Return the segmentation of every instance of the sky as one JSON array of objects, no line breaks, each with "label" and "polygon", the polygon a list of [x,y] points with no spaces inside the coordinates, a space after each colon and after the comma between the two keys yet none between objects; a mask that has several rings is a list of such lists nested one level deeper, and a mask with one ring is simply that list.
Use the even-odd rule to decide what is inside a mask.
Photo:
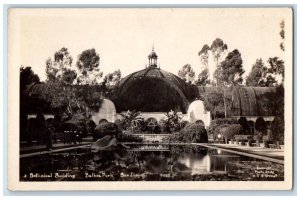
[{"label": "sky", "polygon": [[100,69],[106,74],[120,69],[123,77],[131,73],[145,68],[147,57],[153,46],[158,56],[158,61],[160,68],[176,74],[183,65],[190,64],[198,76],[202,69],[198,53],[205,44],[211,45],[212,41],[217,38],[221,38],[228,45],[229,51],[238,49],[242,56],[246,76],[257,59],[261,58],[266,62],[269,57],[285,57],[279,46],[281,39],[279,35],[280,29],[279,23],[286,17],[286,13],[276,9],[175,9],[167,8],[153,9],[149,8],[143,9],[106,9],[19,9],[11,10],[9,18],[11,20],[9,24],[12,33],[9,33],[10,40],[17,44],[13,50],[16,57],[14,64],[18,66],[31,66],[34,72],[39,75],[41,81],[45,80],[45,61],[61,48],[66,47],[74,59],[73,63],[74,67],[78,56],[83,50],[95,48],[100,57]]}]

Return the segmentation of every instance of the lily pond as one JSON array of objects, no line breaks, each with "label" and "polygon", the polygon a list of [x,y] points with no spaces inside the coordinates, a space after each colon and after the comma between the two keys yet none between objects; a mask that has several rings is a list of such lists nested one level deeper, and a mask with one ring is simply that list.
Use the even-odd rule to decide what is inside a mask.
[{"label": "lily pond", "polygon": [[20,158],[20,180],[23,181],[284,181],[284,166],[280,164],[275,163],[230,153],[220,150],[203,147],[200,145],[181,145],[147,144],[128,144],[118,144],[110,148],[100,149],[95,148],[91,145],[87,145],[68,150],[54,152],[41,155],[36,155]]}]

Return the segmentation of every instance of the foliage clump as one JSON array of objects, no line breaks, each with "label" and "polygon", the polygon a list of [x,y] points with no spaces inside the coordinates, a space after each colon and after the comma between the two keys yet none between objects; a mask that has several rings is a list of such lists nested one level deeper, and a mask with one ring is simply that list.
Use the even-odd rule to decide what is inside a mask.
[{"label": "foliage clump", "polygon": [[170,142],[173,143],[207,143],[208,141],[208,136],[205,127],[200,124],[193,123],[189,123],[191,124],[187,124],[180,132],[174,132],[170,138]]}]

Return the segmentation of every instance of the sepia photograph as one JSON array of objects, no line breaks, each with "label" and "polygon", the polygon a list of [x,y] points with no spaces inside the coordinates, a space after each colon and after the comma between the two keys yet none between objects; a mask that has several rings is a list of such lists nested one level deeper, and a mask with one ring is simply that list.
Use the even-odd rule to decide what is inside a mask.
[{"label": "sepia photograph", "polygon": [[293,100],[293,9],[285,7],[271,8],[34,8],[10,8],[8,14],[8,182],[10,190],[205,190],[291,190],[293,178]]}]

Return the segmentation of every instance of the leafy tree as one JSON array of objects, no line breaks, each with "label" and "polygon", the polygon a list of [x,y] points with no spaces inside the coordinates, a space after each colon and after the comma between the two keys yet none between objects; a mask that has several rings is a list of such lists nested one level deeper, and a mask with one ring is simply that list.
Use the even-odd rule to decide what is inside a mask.
[{"label": "leafy tree", "polygon": [[280,85],[283,84],[284,80],[284,61],[280,59],[277,57],[273,57],[268,59],[268,66],[264,66],[264,64],[261,59],[258,59],[254,65],[253,65],[252,69],[246,79],[246,84],[247,86],[251,86],[258,87],[256,86],[267,87],[275,87]]},{"label": "leafy tree", "polygon": [[[71,118],[75,113],[79,112],[87,114],[86,112],[88,108],[93,109],[94,103],[93,105],[94,94],[99,96],[99,92],[95,92],[91,90],[84,90],[83,88],[71,86],[77,76],[75,69],[73,69],[72,64],[73,59],[69,53],[67,48],[63,47],[55,53],[53,59],[49,58],[46,62],[46,69],[47,79],[46,90],[42,91],[42,95],[51,105],[54,111],[64,113]],[[86,63],[81,63],[82,68],[88,68]],[[92,95],[87,94],[91,91]],[[98,98],[98,102],[99,104],[100,98]]]},{"label": "leafy tree", "polygon": [[198,76],[198,80],[196,81],[196,85],[202,86],[206,86],[206,85],[210,84],[208,69],[206,67]]},{"label": "leafy tree", "polygon": [[80,55],[79,53],[78,58],[76,65],[80,73],[80,75],[77,80],[77,83],[84,84],[95,84],[99,83],[100,79],[101,78],[103,74],[100,70],[99,68],[100,58],[99,54],[96,52],[94,48],[83,51]]},{"label": "leafy tree", "polygon": [[246,79],[246,84],[247,86],[251,86],[258,87],[256,86],[267,87],[271,87],[278,86],[283,83],[284,77],[284,61],[280,59],[277,57],[272,57],[274,58],[269,58],[268,61],[269,66],[267,67],[266,67],[261,59],[256,60],[256,62],[253,66],[252,69]]},{"label": "leafy tree", "polygon": [[249,86],[257,87],[259,86],[263,86],[265,85],[263,81],[262,80],[263,75],[265,75],[265,70],[266,72],[267,68],[264,64],[261,58],[259,59],[257,59],[254,65],[253,65],[251,70],[249,74],[246,78],[246,85]]},{"label": "leafy tree", "polygon": [[187,64],[183,66],[181,70],[179,70],[178,75],[181,78],[185,81],[189,83],[192,83],[193,82],[195,77],[195,73],[191,66],[192,65]]},{"label": "leafy tree", "polygon": [[266,107],[271,115],[275,116],[275,117],[271,125],[271,129],[274,137],[274,139],[281,141],[284,136],[284,126],[285,122],[284,117],[284,89],[283,85],[279,85],[281,86],[276,87],[276,92],[270,92],[264,96],[266,97],[262,99],[261,98],[262,105]]},{"label": "leafy tree", "polygon": [[223,86],[230,86],[241,85],[243,81],[242,75],[243,75],[245,71],[243,69],[242,63],[243,63],[240,52],[236,49],[235,49],[227,55],[224,61],[222,61],[215,73],[215,77],[217,81],[217,84]]},{"label": "leafy tree", "polygon": [[220,63],[224,55],[225,56],[227,53],[227,48],[228,50],[227,44],[225,44],[223,40],[219,38],[216,38],[212,43],[210,49],[212,53],[213,57],[213,58],[215,65],[212,71],[211,70],[211,75],[214,83],[215,81],[218,84],[217,80],[213,80],[215,79],[214,75],[217,70]]},{"label": "leafy tree", "polygon": [[[209,80],[211,84],[215,84],[216,81],[215,80],[214,74],[219,64],[223,59],[225,55],[227,55],[228,46],[227,45],[222,39],[218,38],[216,38],[212,43],[210,47],[206,44],[203,46],[201,50],[198,54],[200,57],[201,62],[204,67],[209,69]],[[210,66],[209,65],[210,54],[211,52],[214,64]]]},{"label": "leafy tree", "polygon": [[107,87],[116,86],[119,82],[121,79],[121,73],[120,69],[119,69],[115,71],[106,75],[104,79],[103,84]]},{"label": "leafy tree", "polygon": [[73,83],[73,82],[76,78],[77,77],[77,73],[73,70],[69,69],[66,69],[63,73],[63,80],[65,83],[69,83],[69,84]]},{"label": "leafy tree", "polygon": [[284,140],[284,129],[285,125],[284,118],[280,116],[275,116],[274,119],[271,124],[272,135],[274,139],[274,140],[283,142]]},{"label": "leafy tree", "polygon": [[211,47],[210,48],[211,52],[212,50],[213,57],[216,61],[216,62],[218,66],[219,60],[228,48],[227,46],[228,45],[224,43],[222,39],[218,38],[216,38],[212,43]]},{"label": "leafy tree", "polygon": [[206,43],[202,48],[200,52],[199,50],[198,56],[199,54],[202,65],[206,68],[208,67],[208,63],[209,55],[210,48]]},{"label": "leafy tree", "polygon": [[34,73],[30,66],[24,67],[25,66],[21,66],[20,71],[20,91],[23,91],[24,90],[26,85],[28,85],[32,83],[40,83],[40,79],[38,75]]},{"label": "leafy tree", "polygon": [[46,61],[46,68],[47,82],[54,82],[59,81],[65,84],[72,84],[75,79],[76,79],[77,75],[76,71],[72,67],[73,58],[72,57],[69,52],[67,48],[63,47],[54,54],[54,59],[48,58]]},{"label": "leafy tree", "polygon": [[273,57],[268,59],[268,62],[270,66],[269,73],[271,73],[275,75],[275,76],[279,76],[275,79],[277,79],[277,83],[275,84],[279,85],[283,83],[284,79],[284,61],[280,59],[277,57]]}]

